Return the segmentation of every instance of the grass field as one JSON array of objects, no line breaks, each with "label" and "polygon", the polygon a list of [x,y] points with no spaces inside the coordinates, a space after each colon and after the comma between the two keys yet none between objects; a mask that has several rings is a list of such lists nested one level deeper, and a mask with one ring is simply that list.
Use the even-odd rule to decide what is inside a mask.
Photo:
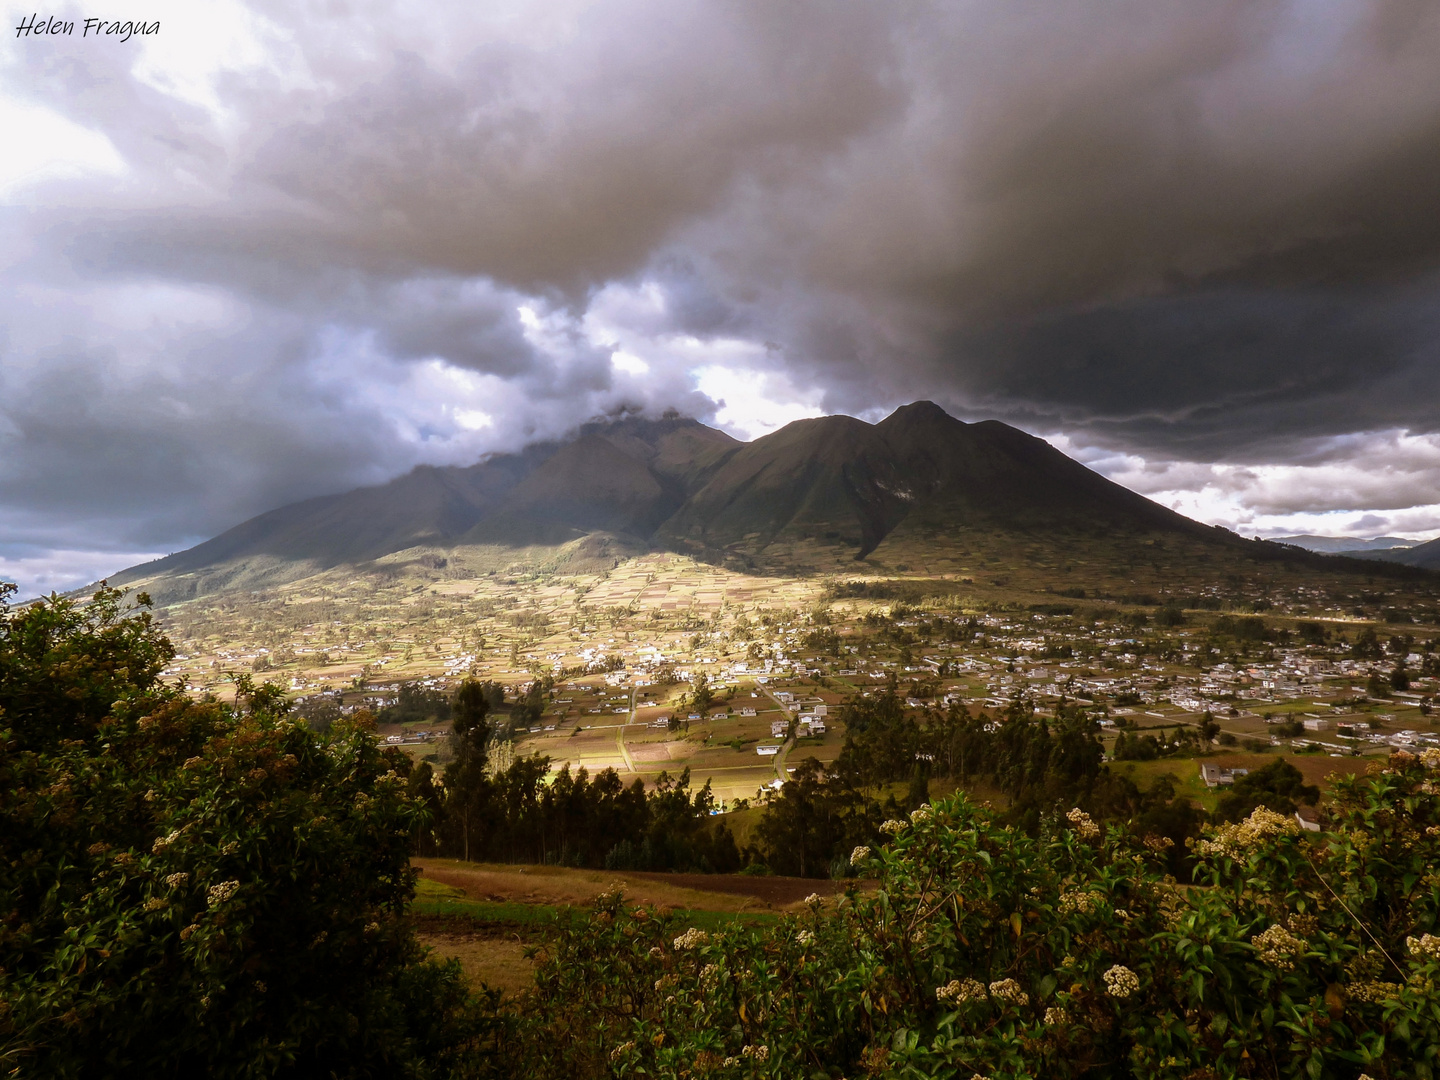
[{"label": "grass field", "polygon": [[592,871],[555,867],[468,864],[457,860],[413,859],[421,874],[410,910],[420,941],[440,957],[459,959],[471,983],[518,994],[533,981],[533,962],[525,953],[541,943],[545,931],[564,921],[581,918],[595,896],[618,884],[630,901],[650,905],[676,919],[678,928],[691,927],[713,930],[735,922],[770,923],[802,905],[805,895],[838,891],[836,883],[807,879],[737,875],[681,875]]}]

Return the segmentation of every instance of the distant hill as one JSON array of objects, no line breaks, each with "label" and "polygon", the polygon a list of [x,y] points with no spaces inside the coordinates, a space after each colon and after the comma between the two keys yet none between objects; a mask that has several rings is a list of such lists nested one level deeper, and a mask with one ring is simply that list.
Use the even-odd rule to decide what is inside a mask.
[{"label": "distant hill", "polygon": [[1328,553],[1348,553],[1369,552],[1411,548],[1421,544],[1417,540],[1388,536],[1368,538],[1348,537],[1330,537],[1307,534],[1271,537],[1272,542],[1289,544],[1317,552]]},{"label": "distant hill", "polygon": [[184,552],[121,572],[112,583],[144,586],[163,603],[230,589],[261,589],[338,567],[390,568],[408,561],[430,566],[501,567],[518,550],[554,571],[605,568],[624,555],[658,547],[751,569],[800,572],[842,566],[876,552],[942,549],[962,531],[1047,538],[1176,536],[1207,550],[1219,545],[1248,559],[1346,562],[1252,540],[1190,520],[1100,476],[1039,439],[999,422],[962,423],[931,402],[916,402],[874,425],[841,415],[799,421],[747,444],[691,419],[677,416],[586,424],[569,440],[536,444],[514,454],[495,454],[468,468],[421,467],[384,485],[307,500],[262,514]]},{"label": "distant hill", "polygon": [[1440,537],[1407,549],[1399,549],[1370,553],[1366,557],[1434,571],[1440,571]]}]

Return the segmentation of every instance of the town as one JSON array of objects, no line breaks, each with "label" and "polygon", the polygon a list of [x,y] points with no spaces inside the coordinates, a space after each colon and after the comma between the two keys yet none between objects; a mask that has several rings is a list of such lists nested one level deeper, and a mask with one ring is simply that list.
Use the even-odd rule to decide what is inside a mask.
[{"label": "town", "polygon": [[1288,587],[1202,584],[1194,593],[1107,596],[1078,587],[1017,590],[953,577],[766,577],[740,574],[666,553],[653,553],[595,575],[492,574],[475,578],[314,583],[244,601],[232,597],[172,607],[163,614],[181,652],[169,673],[194,693],[225,695],[236,673],[280,682],[303,714],[317,719],[368,712],[378,738],[440,768],[449,760],[443,709],[429,708],[465,676],[496,686],[494,768],[535,752],[549,757],[551,769],[616,770],[626,781],[689,770],[696,783],[709,781],[722,809],[747,806],[778,788],[801,760],[834,761],[846,736],[837,716],[847,701],[893,686],[918,718],[954,707],[997,715],[1019,700],[1043,717],[1063,705],[1085,708],[1099,725],[1108,757],[1145,778],[1172,772],[1199,804],[1267,753],[1296,755],[1309,779],[1363,771],[1368,756],[1440,743],[1431,708],[1440,672],[1432,597],[1404,587],[1299,580]]}]

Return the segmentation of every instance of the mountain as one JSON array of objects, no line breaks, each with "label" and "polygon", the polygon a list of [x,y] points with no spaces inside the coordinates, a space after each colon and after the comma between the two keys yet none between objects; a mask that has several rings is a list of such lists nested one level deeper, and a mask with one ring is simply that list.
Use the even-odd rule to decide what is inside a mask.
[{"label": "mountain", "polygon": [[[338,567],[394,567],[408,562],[473,574],[504,568],[522,551],[533,564],[578,572],[611,566],[617,557],[658,547],[751,569],[801,573],[840,566],[876,554],[953,548],[960,533],[1024,539],[1105,538],[1176,536],[1198,552],[1222,545],[1246,559],[1305,561],[1326,558],[1236,536],[1181,516],[1094,473],[1043,441],[997,421],[962,423],[931,402],[903,406],[877,425],[842,415],[801,420],[747,444],[678,414],[586,424],[568,440],[535,444],[517,453],[490,455],[470,468],[421,467],[386,484],[312,499],[259,515],[192,549],[122,572],[114,584],[142,584],[162,603],[229,589],[260,589]],[[1023,558],[1007,539],[999,549]]]},{"label": "mountain", "polygon": [[1440,571],[1440,537],[1407,549],[1396,549],[1366,554],[1366,558],[1386,561],[1433,571]]},{"label": "mountain", "polygon": [[422,466],[385,484],[307,500],[264,513],[188,550],[125,570],[109,580],[120,586],[144,582],[158,598],[179,599],[224,589],[268,587],[337,566],[367,564],[406,550],[488,544],[512,547],[565,545],[600,531],[643,544],[658,524],[671,515],[741,443],[688,417],[668,416],[660,420],[632,419],[584,425],[570,443],[541,442],[513,454],[494,454],[467,468]]},{"label": "mountain", "polygon": [[1288,544],[1312,551],[1326,553],[1358,553],[1412,548],[1422,542],[1416,540],[1387,536],[1369,538],[1347,537],[1330,537],[1307,534],[1271,537],[1272,542]]},{"label": "mountain", "polygon": [[819,539],[849,547],[861,559],[902,526],[908,531],[943,529],[960,523],[994,527],[1085,526],[1214,534],[1211,530],[1103,478],[1044,442],[997,421],[964,424],[928,401],[902,407],[876,426],[842,415],[803,420],[739,448],[659,531],[657,539],[682,549],[738,552],[753,558],[777,543]]}]

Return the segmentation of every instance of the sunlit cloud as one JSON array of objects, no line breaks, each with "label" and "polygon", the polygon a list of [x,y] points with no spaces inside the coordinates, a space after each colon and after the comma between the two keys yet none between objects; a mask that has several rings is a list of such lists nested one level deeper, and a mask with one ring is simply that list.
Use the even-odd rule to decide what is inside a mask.
[{"label": "sunlit cloud", "polygon": [[708,365],[695,370],[697,388],[716,404],[715,422],[721,428],[743,439],[750,440],[769,433],[791,422],[824,414],[818,391],[796,389],[783,374]]},{"label": "sunlit cloud", "polygon": [[1052,435],[1050,441],[1111,479],[1188,516],[1250,535],[1269,536],[1303,534],[1331,536],[1368,536],[1389,533],[1417,539],[1431,539],[1440,534],[1440,436],[1416,435],[1401,430],[1351,434],[1341,439],[1319,440],[1294,452],[1301,460],[1291,463],[1232,464],[1154,459],[1137,454],[1076,445],[1067,435]]},{"label": "sunlit cloud", "polygon": [[15,198],[27,188],[48,181],[73,179],[87,175],[119,176],[127,171],[126,163],[110,139],[102,132],[87,128],[50,109],[16,100],[0,98],[0,145],[5,149],[0,155],[0,199]]}]

